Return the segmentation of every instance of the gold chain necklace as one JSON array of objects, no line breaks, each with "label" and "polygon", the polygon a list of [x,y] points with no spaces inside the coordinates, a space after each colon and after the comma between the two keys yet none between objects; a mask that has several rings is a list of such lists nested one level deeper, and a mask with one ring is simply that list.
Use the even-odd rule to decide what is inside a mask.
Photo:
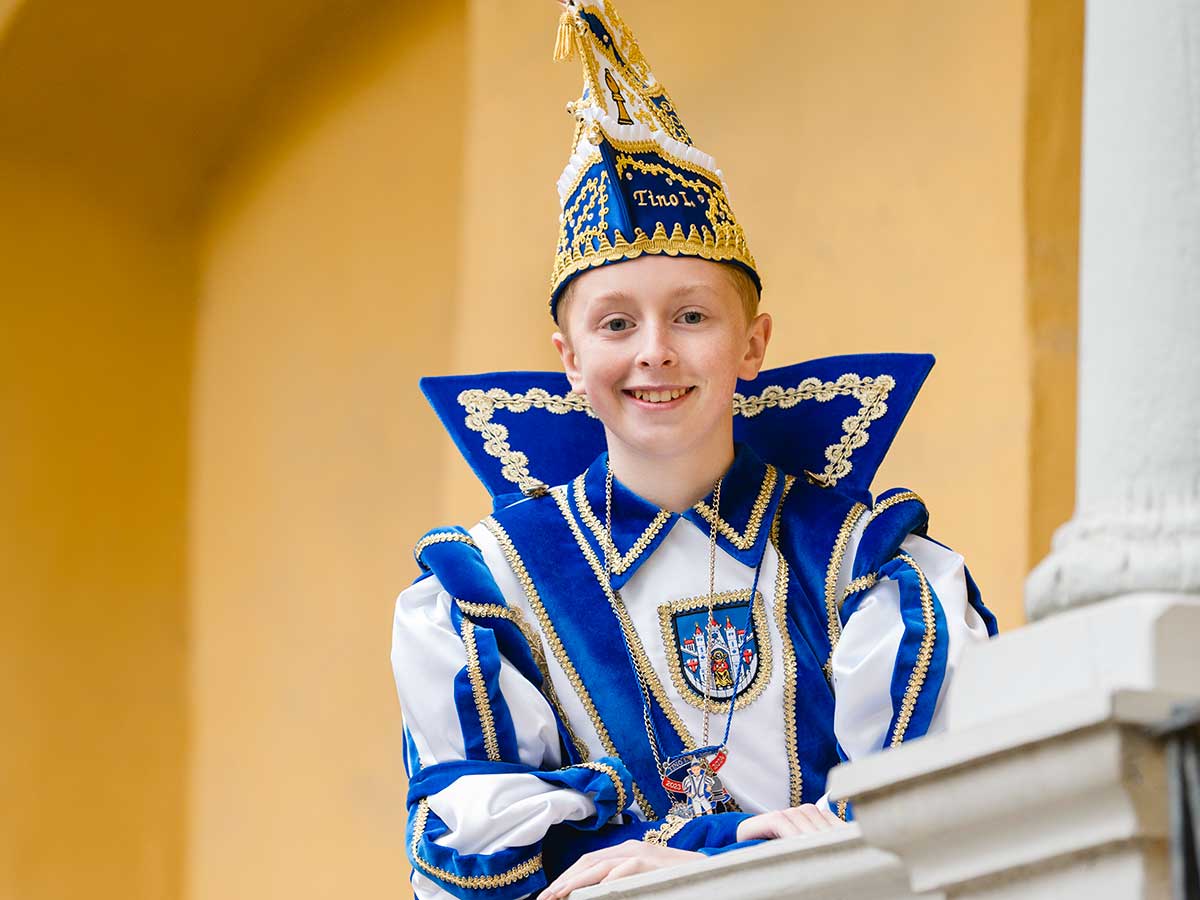
[{"label": "gold chain necklace", "polygon": [[[686,819],[725,810],[731,800],[716,773],[726,760],[726,749],[736,694],[731,698],[724,737],[720,746],[709,746],[709,720],[711,664],[705,665],[703,680],[703,745],[664,761],[652,717],[649,687],[634,660],[628,638],[621,632],[643,698],[643,724],[664,787],[673,800],[671,815]],[[604,587],[607,598],[619,622],[623,602],[612,586],[614,559],[619,557],[612,531],[613,474],[606,460],[605,498]],[[715,619],[715,568],[722,476],[714,485],[709,540],[709,570],[706,631]],[[757,588],[758,570],[754,583]]]}]

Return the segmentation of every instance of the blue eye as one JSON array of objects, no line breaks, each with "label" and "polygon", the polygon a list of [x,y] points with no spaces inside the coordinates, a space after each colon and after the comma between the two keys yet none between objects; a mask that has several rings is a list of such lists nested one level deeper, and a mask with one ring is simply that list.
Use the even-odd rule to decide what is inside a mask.
[{"label": "blue eye", "polygon": [[683,313],[680,317],[685,324],[693,325],[700,324],[706,318],[703,313],[693,310]]},{"label": "blue eye", "polygon": [[603,327],[607,330],[614,332],[626,331],[630,325],[628,320],[621,318],[614,318],[604,323]]}]

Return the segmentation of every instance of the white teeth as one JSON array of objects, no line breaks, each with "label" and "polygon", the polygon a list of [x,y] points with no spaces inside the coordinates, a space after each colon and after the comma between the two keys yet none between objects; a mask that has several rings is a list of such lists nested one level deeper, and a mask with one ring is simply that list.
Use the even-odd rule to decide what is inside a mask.
[{"label": "white teeth", "polygon": [[632,390],[632,394],[638,399],[647,402],[657,403],[666,402],[677,399],[687,393],[688,389],[678,389],[659,391]]}]

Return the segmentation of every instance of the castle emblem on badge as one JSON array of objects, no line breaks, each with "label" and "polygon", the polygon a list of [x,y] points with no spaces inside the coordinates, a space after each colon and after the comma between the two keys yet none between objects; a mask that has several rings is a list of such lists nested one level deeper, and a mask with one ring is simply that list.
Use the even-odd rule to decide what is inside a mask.
[{"label": "castle emblem on badge", "polygon": [[707,684],[710,711],[719,712],[727,709],[729,699],[736,696],[736,707],[741,708],[756,698],[770,678],[770,647],[762,595],[756,592],[752,609],[749,589],[714,595],[710,618],[707,597],[688,598],[659,606],[659,612],[665,646],[675,688],[689,704],[703,708]]}]

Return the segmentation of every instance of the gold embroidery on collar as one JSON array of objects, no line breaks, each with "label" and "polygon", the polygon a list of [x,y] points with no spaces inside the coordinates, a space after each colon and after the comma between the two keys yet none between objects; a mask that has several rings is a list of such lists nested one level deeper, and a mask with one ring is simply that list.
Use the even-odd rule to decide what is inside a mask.
[{"label": "gold embroidery on collar", "polygon": [[593,415],[586,397],[580,394],[552,395],[543,389],[535,388],[521,394],[512,394],[497,387],[486,391],[477,389],[465,390],[458,395],[458,401],[467,413],[465,423],[468,428],[483,435],[485,452],[501,460],[503,476],[524,491],[533,489],[542,483],[530,474],[528,455],[511,447],[508,440],[509,432],[505,426],[492,420],[495,410],[502,409],[519,414],[533,408],[542,409],[558,414],[581,412]]},{"label": "gold embroidery on collar", "polygon": [[468,535],[457,532],[446,531],[427,535],[421,538],[413,548],[414,559],[421,565],[421,554],[429,547],[440,543],[451,542],[461,542],[473,547],[476,546],[472,538]]},{"label": "gold embroidery on collar", "polygon": [[[740,533],[722,517],[717,517],[716,525],[719,533],[739,550],[747,550],[755,545],[764,515],[774,491],[777,480],[777,469],[768,463],[759,492],[754,502],[744,533]],[[693,507],[709,524],[713,524],[713,510],[706,502],[700,501]]]},{"label": "gold embroidery on collar", "polygon": [[[672,681],[678,693],[691,706],[703,709],[706,703],[687,683],[682,669],[673,622],[675,613],[703,610],[708,607],[709,599],[706,595],[668,602],[658,607],[661,632]],[[760,591],[755,593],[751,608],[755,640],[759,648],[759,669],[749,687],[735,700],[735,710],[739,710],[756,700],[769,682],[772,674],[772,651],[763,595]],[[718,593],[712,597],[715,612],[723,602],[747,600],[750,596],[749,588]],[[707,704],[711,713],[725,713],[728,709],[728,699],[710,699]]]},{"label": "gold embroidery on collar", "polygon": [[777,631],[780,636],[783,660],[784,690],[783,708],[786,757],[789,771],[789,805],[793,807],[802,805],[803,777],[798,756],[796,710],[796,692],[797,662],[795,652],[787,622],[787,600],[789,588],[789,567],[779,547],[779,526],[784,503],[795,480],[794,476],[785,476],[782,498],[775,514],[769,536],[778,558],[773,604]]},{"label": "gold embroidery on collar", "polygon": [[888,375],[862,377],[855,373],[846,373],[833,382],[822,382],[815,378],[804,379],[797,387],[767,386],[759,395],[745,396],[735,393],[734,398],[735,414],[740,413],[748,418],[757,415],[765,409],[777,407],[787,409],[805,400],[825,402],[837,396],[854,396],[861,404],[858,413],[843,420],[843,435],[838,443],[828,446],[824,452],[828,463],[819,478],[825,486],[831,486],[851,473],[852,467],[850,459],[853,452],[867,443],[870,423],[882,417],[887,411],[886,399],[895,387],[895,379]]},{"label": "gold embroidery on collar", "polygon": [[895,557],[910,567],[919,579],[921,611],[924,630],[914,666],[901,705],[890,747],[901,745],[912,716],[931,663],[936,633],[936,621],[932,593],[925,575],[913,557],[905,553],[900,553]]},{"label": "gold embroidery on collar", "polygon": [[542,869],[542,857],[540,853],[502,873],[491,875],[461,876],[436,866],[424,859],[420,854],[420,844],[424,834],[430,809],[427,799],[421,799],[418,804],[413,826],[413,835],[410,846],[411,857],[415,865],[425,873],[457,887],[480,890],[490,890],[512,885],[527,878]]},{"label": "gold embroidery on collar", "polygon": [[622,780],[614,767],[605,763],[592,761],[579,763],[575,768],[585,768],[605,774],[612,782],[616,791],[617,801],[616,808],[618,813],[624,812],[627,804],[627,796]]},{"label": "gold embroidery on collar", "polygon": [[586,495],[585,476],[581,474],[573,483],[575,504],[584,522],[595,537],[603,552],[609,555],[612,562],[611,567],[614,574],[622,574],[634,564],[670,519],[670,513],[661,509],[625,555],[621,555],[614,541],[610,541],[603,524],[595,514]]},{"label": "gold embroidery on collar", "polygon": [[[805,379],[796,387],[767,386],[760,394],[748,395],[734,393],[732,414],[752,417],[769,408],[790,408],[805,400],[825,402],[838,396],[854,396],[862,404],[857,414],[843,419],[843,434],[837,443],[829,445],[824,452],[828,463],[820,477],[825,486],[832,486],[852,471],[851,454],[867,443],[870,423],[882,417],[887,411],[886,400],[896,381],[889,375],[873,377],[847,373],[834,381],[822,382],[814,378]],[[523,491],[533,490],[544,483],[530,473],[528,455],[511,447],[508,428],[493,419],[497,409],[519,414],[532,409],[543,409],[555,414],[580,413],[595,417],[586,396],[579,394],[554,395],[538,387],[517,395],[498,388],[464,390],[456,398],[466,413],[465,426],[483,436],[485,452],[501,461],[503,477]]]},{"label": "gold embroidery on collar", "polygon": [[[503,526],[493,517],[487,517],[482,522],[497,540],[506,559],[522,587],[554,656],[582,704],[607,755],[618,760],[621,758],[597,710],[583,681],[578,674],[565,649],[544,606],[534,583],[515,546]],[[651,821],[657,818],[655,811],[646,799],[635,780],[631,780],[634,798],[646,819]],[[576,750],[582,760],[587,760],[589,755],[585,746],[575,737]],[[557,500],[560,492],[554,491]]]},{"label": "gold embroidery on collar", "polygon": [[485,618],[501,618],[512,622],[521,632],[529,648],[535,663],[542,675],[543,681],[542,692],[563,724],[574,748],[581,759],[588,759],[587,749],[575,733],[557,695],[544,654],[541,640],[526,619],[519,608],[503,606],[498,604],[482,604],[456,599],[457,605],[464,615]]},{"label": "gold embroidery on collar", "polygon": [[460,623],[460,633],[466,654],[468,675],[484,741],[487,756],[490,761],[500,761],[501,757],[494,720],[479,657],[474,633],[475,627],[472,621],[464,616]]}]

